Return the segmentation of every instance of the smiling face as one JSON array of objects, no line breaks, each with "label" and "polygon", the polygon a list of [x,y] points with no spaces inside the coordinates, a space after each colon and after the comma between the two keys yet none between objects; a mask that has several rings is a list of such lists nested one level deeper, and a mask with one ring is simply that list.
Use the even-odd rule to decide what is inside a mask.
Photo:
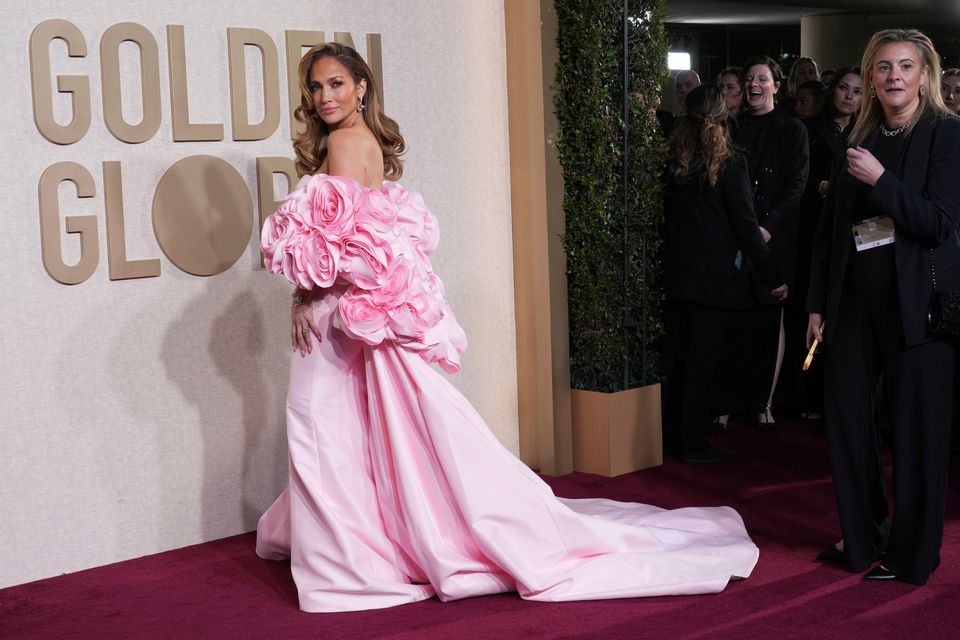
[{"label": "smiling face", "polygon": [[780,83],[774,81],[774,75],[766,64],[758,64],[752,66],[744,72],[743,81],[744,90],[746,94],[746,105],[754,115],[762,115],[774,110],[774,98],[780,87]]},{"label": "smiling face", "polygon": [[732,113],[737,113],[740,108],[743,94],[739,79],[736,74],[728,73],[721,76],[719,85],[727,110]]},{"label": "smiling face", "polygon": [[349,126],[358,118],[362,118],[361,114],[357,111],[357,107],[365,92],[366,83],[363,79],[357,84],[348,69],[334,57],[326,56],[313,63],[309,75],[309,86],[311,101],[316,112],[331,131],[343,126]]},{"label": "smiling face", "polygon": [[951,112],[960,114],[960,76],[953,75],[943,78],[941,85],[942,96],[947,107]]},{"label": "smiling face", "polygon": [[926,78],[927,70],[923,65],[917,46],[909,42],[890,42],[880,48],[871,67],[871,85],[875,91],[885,115],[888,119],[895,115],[912,114],[919,104],[919,88]]},{"label": "smiling face", "polygon": [[862,92],[862,79],[857,73],[848,73],[843,76],[837,84],[834,90],[833,96],[835,112],[837,116],[851,116],[859,110],[861,102]]}]

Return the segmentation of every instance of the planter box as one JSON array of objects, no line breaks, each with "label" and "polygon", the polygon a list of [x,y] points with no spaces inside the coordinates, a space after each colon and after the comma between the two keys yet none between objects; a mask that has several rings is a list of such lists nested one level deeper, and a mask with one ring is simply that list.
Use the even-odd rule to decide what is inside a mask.
[{"label": "planter box", "polygon": [[574,470],[609,476],[614,476],[662,464],[661,390],[659,384],[613,393],[605,393],[577,390],[571,391]]}]

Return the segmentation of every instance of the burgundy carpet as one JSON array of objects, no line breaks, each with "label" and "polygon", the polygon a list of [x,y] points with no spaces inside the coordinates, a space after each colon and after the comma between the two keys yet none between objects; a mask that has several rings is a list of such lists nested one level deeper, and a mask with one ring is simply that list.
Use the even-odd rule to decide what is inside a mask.
[{"label": "burgundy carpet", "polygon": [[539,638],[599,639],[788,638],[849,639],[959,638],[960,632],[960,475],[954,455],[942,565],[924,588],[900,583],[864,583],[860,576],[813,561],[816,552],[833,541],[838,532],[822,432],[816,424],[787,423],[777,434],[763,435],[737,423],[717,441],[738,454],[732,461],[686,465],[670,460],[661,467],[610,479],[580,473],[548,480],[558,494],[567,497],[599,496],[676,507],[688,505],[731,505],[739,510],[761,551],[759,564],[750,579],[731,584],[722,594],[553,604],[525,602],[512,593],[447,603],[434,600],[384,610],[338,614],[305,614],[298,611],[288,564],[263,561],[254,555],[254,535],[247,534],[160,554],[0,590],[0,639],[206,639],[433,638],[480,639]]}]

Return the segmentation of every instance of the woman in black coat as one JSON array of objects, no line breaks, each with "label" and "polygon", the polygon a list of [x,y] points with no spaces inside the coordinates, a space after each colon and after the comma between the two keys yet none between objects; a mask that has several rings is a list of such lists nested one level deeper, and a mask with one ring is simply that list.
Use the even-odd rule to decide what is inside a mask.
[{"label": "woman in black coat", "polygon": [[664,398],[664,421],[668,448],[686,460],[720,459],[730,455],[709,445],[709,428],[711,388],[729,311],[753,305],[752,285],[742,270],[744,255],[752,262],[773,298],[784,299],[788,290],[760,232],[753,207],[745,158],[736,152],[729,135],[723,97],[718,89],[704,84],[687,95],[685,115],[681,116],[668,142],[668,173],[665,194],[665,231],[664,264],[667,296]]},{"label": "woman in black coat", "polygon": [[[737,145],[747,153],[754,206],[761,230],[787,283],[792,286],[796,255],[799,204],[807,180],[809,156],[806,127],[789,112],[776,106],[775,99],[782,82],[781,70],[775,61],[765,56],[748,59],[743,68],[742,82],[746,109],[738,119]],[[732,322],[721,375],[723,391],[720,395],[719,413],[741,412],[756,415],[760,430],[771,431],[775,428],[771,405],[782,359],[784,344],[782,320],[783,301],[769,295],[759,283],[755,305]]]},{"label": "woman in black coat", "polygon": [[[851,133],[845,159],[836,167],[815,240],[807,307],[810,313],[807,340],[824,339],[825,419],[843,541],[821,553],[818,559],[842,562],[849,571],[861,571],[881,560],[864,578],[924,584],[938,564],[943,533],[955,356],[953,343],[930,333],[926,316],[934,290],[960,292],[960,120],[946,109],[939,91],[939,58],[928,38],[916,30],[891,29],[875,33],[865,50],[861,72],[869,94]],[[883,473],[871,410],[880,376],[890,409],[893,433],[894,492],[895,512],[890,523]]]}]

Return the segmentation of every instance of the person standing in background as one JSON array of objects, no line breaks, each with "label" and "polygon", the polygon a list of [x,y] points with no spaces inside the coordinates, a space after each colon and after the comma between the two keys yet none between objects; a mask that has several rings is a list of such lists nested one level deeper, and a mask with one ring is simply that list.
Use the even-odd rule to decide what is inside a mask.
[{"label": "person standing in background", "polygon": [[952,68],[944,71],[941,82],[941,90],[943,99],[946,106],[950,111],[956,114],[960,114],[960,68]]},{"label": "person standing in background", "polygon": [[797,88],[793,109],[794,115],[802,121],[809,121],[815,119],[819,114],[823,106],[827,89],[820,81],[813,80],[804,83]]},{"label": "person standing in background", "polygon": [[820,73],[820,80],[824,85],[828,87],[832,84],[836,77],[836,70],[829,68],[825,69],[822,69]]},{"label": "person standing in background", "polygon": [[811,57],[801,57],[795,61],[786,80],[786,85],[783,89],[779,98],[780,106],[792,112],[794,108],[797,88],[806,82],[820,79],[819,69],[817,64]]},{"label": "person standing in background", "polygon": [[686,462],[728,458],[730,453],[710,446],[709,423],[713,383],[729,312],[754,305],[752,284],[742,270],[742,255],[748,256],[772,296],[783,301],[788,290],[761,233],[754,213],[746,158],[735,149],[728,128],[728,117],[722,92],[706,84],[693,90],[687,97],[686,108],[669,139],[665,198],[664,269],[667,298],[664,391],[664,420],[666,448]]},{"label": "person standing in background", "polygon": [[[767,242],[788,285],[793,280],[798,224],[798,206],[807,180],[809,155],[806,128],[792,114],[776,105],[776,96],[782,85],[782,72],[776,62],[766,56],[757,56],[746,61],[741,81],[745,95],[745,109],[738,120],[739,130],[735,141],[747,154],[754,206],[763,236]],[[759,282],[755,287],[758,305],[742,313],[730,325],[729,339],[725,341],[726,354],[721,372],[721,391],[718,395],[719,413],[750,413],[755,416],[759,430],[769,432],[777,429],[771,407],[783,355],[784,341],[782,322],[784,301],[771,296]],[[724,415],[717,422],[726,423]]]},{"label": "person standing in background", "polygon": [[[916,30],[891,29],[875,33],[867,45],[862,62],[863,81],[870,91],[849,137],[849,148],[834,170],[814,244],[807,308],[809,312],[807,344],[815,338],[823,342],[825,419],[842,540],[819,554],[818,560],[841,562],[850,572],[861,572],[880,560],[863,578],[924,584],[939,564],[945,516],[955,354],[954,343],[931,333],[927,314],[935,291],[960,292],[960,120],[945,107],[940,90],[939,56],[928,37]],[[893,432],[894,512],[890,522],[886,486],[872,414],[874,390],[881,377],[889,402]]]},{"label": "person standing in background", "polygon": [[860,109],[862,90],[862,83],[859,66],[840,70],[827,93],[821,114],[807,123],[810,153],[809,176],[799,208],[798,236],[795,285],[791,292],[791,300],[786,308],[784,318],[785,342],[784,360],[786,364],[781,375],[776,401],[778,406],[791,409],[804,419],[818,419],[822,417],[823,405],[823,374],[821,358],[815,359],[808,371],[802,371],[799,365],[805,357],[804,338],[807,326],[806,300],[813,241],[827,191],[832,167],[844,150],[844,144]]},{"label": "person standing in background", "polygon": [[788,95],[795,96],[797,88],[806,82],[820,80],[820,75],[817,63],[811,57],[801,57],[794,62],[788,80],[787,91]]},{"label": "person standing in background", "polygon": [[675,79],[675,90],[681,114],[684,109],[685,101],[686,97],[692,90],[701,85],[701,81],[696,71],[690,70],[684,70],[677,73]]},{"label": "person standing in background", "polygon": [[717,84],[724,99],[726,108],[729,115],[735,119],[741,113],[743,106],[743,91],[740,82],[740,77],[742,70],[738,67],[727,67],[718,74]]}]

